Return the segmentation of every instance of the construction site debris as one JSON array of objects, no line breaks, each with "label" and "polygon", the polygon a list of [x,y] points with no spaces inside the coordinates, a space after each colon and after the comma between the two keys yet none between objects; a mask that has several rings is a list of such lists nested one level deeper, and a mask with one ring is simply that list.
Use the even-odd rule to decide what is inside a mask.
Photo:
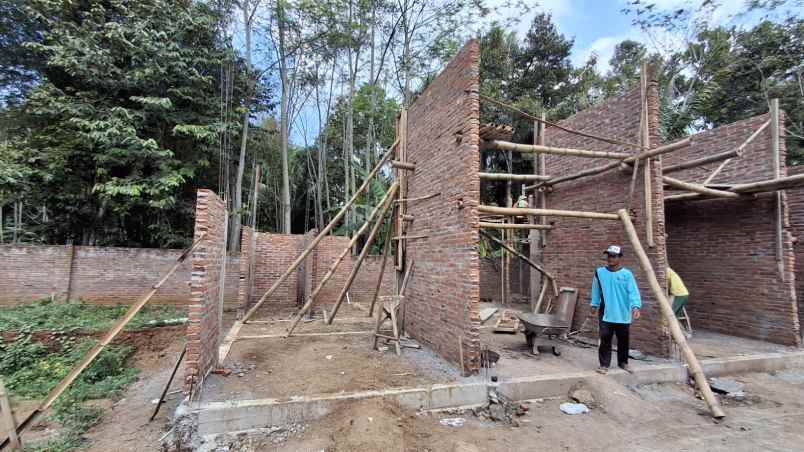
[{"label": "construction site debris", "polygon": [[497,393],[493,390],[489,392],[489,403],[481,407],[475,408],[471,412],[480,419],[487,419],[496,422],[504,422],[518,427],[519,425],[515,418],[525,415],[529,408],[527,404],[514,402]]},{"label": "construction site debris", "polygon": [[596,406],[596,400],[591,391],[583,387],[579,387],[574,389],[570,390],[569,394],[569,398],[578,403],[588,406]]},{"label": "construction site debris", "polygon": [[718,393],[722,394],[726,394],[743,393],[744,388],[744,384],[731,379],[714,377],[715,378],[710,378],[710,383],[712,390]]},{"label": "construction site debris", "polygon": [[443,426],[458,427],[462,427],[465,423],[465,418],[456,417],[454,418],[445,418],[440,420],[440,424]]},{"label": "construction site debris", "polygon": [[571,403],[567,402],[560,405],[560,410],[566,414],[571,415],[584,414],[590,412],[589,408],[585,404],[579,403]]},{"label": "construction site debris", "polygon": [[484,323],[495,314],[498,310],[498,308],[485,308],[480,310],[480,317],[481,323]]}]

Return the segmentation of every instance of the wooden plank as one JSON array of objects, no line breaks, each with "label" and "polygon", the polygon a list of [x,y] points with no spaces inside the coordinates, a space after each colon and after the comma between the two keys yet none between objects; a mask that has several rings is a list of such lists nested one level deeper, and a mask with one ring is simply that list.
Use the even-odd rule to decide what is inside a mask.
[{"label": "wooden plank", "polygon": [[509,216],[521,216],[536,215],[564,217],[611,220],[619,220],[616,214],[593,212],[573,211],[549,209],[508,208],[504,208],[492,206],[481,205],[477,207],[479,213],[484,213],[497,214]]},{"label": "wooden plank", "polygon": [[23,448],[17,430],[17,425],[9,399],[9,395],[5,388],[3,381],[0,378],[0,414],[3,420],[3,428],[6,433],[11,450],[22,452]]},{"label": "wooden plank", "polygon": [[360,194],[368,187],[370,182],[385,164],[391,158],[398,143],[398,140],[391,147],[380,161],[368,175],[362,185],[357,189],[353,195],[330,222],[312,241],[257,302],[243,317],[242,322],[246,323],[249,319],[267,299],[301,264],[307,256],[344,216],[357,199]]},{"label": "wooden plank", "polygon": [[693,351],[689,346],[680,325],[666,296],[660,285],[651,263],[637,235],[628,213],[625,209],[620,209],[618,214],[622,221],[626,233],[643,270],[647,276],[649,284],[654,296],[659,302],[660,311],[670,329],[672,337],[680,349],[684,358],[701,394],[708,406],[713,417],[720,419],[726,416],[712,392],[702,368]]}]

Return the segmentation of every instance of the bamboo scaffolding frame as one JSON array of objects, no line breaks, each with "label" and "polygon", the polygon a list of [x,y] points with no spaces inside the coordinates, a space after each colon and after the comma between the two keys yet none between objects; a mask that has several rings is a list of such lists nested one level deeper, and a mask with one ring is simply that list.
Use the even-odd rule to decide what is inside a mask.
[{"label": "bamboo scaffolding frame", "polygon": [[[772,158],[774,179],[778,181],[781,177],[781,172],[779,132],[780,113],[779,110],[779,98],[770,99],[771,130]],[[779,276],[784,280],[784,255],[783,232],[783,213],[782,192],[778,190],[775,194],[775,255]]]},{"label": "bamboo scaffolding frame", "polygon": [[667,176],[663,176],[663,182],[671,187],[715,197],[728,198],[737,198],[741,196],[734,192],[714,189],[701,185],[687,182]]},{"label": "bamboo scaffolding frame", "polygon": [[617,152],[603,151],[597,151],[580,149],[553,147],[549,146],[521,144],[496,140],[483,142],[482,148],[523,153],[542,153],[546,154],[570,156],[590,158],[595,158],[616,159],[621,160],[627,158],[631,154]]},{"label": "bamboo scaffolding frame", "polygon": [[702,166],[712,163],[719,162],[723,160],[728,160],[735,157],[741,157],[743,149],[737,148],[734,149],[704,157],[679,163],[674,165],[670,165],[665,167],[663,165],[663,174],[668,174]]},{"label": "bamboo scaffolding frame", "polygon": [[[354,264],[344,286],[338,296],[329,318],[326,323],[331,325],[333,320],[337,313],[341,305],[357,274],[360,269],[365,258],[368,254],[385,216],[392,203],[386,202],[383,206],[382,210],[377,220],[371,230],[357,260]],[[393,216],[387,221],[394,221]],[[390,196],[387,201],[390,201]]]},{"label": "bamboo scaffolding frame", "polygon": [[481,180],[513,181],[544,181],[549,180],[550,176],[541,175],[519,174],[497,173],[480,172],[478,174]]},{"label": "bamboo scaffolding frame", "polygon": [[[380,292],[388,258],[391,253],[391,248],[392,240],[390,240],[393,227],[393,222],[389,220],[387,227],[386,226],[385,242],[383,250],[383,254],[378,279],[369,309],[368,313],[368,317],[373,317],[373,311]],[[395,218],[395,212],[392,211],[391,217]]]},{"label": "bamboo scaffolding frame", "polygon": [[[174,264],[157,283],[153,285],[150,291],[130,307],[127,311],[84,356],[56,386],[52,388],[45,398],[32,413],[27,416],[17,427],[17,434],[22,433],[34,420],[47,411],[62,393],[69,387],[103,350],[123,329],[157,292],[161,287],[176,271],[182,265],[186,259],[205,239],[207,232],[202,232],[192,245],[179,256]],[[4,447],[8,438],[0,445],[0,449]]]},{"label": "bamboo scaffolding frame", "polygon": [[[528,265],[537,270],[553,282],[555,280],[555,276],[539,265],[535,263],[531,260],[516,250],[490,234],[480,229],[480,233],[501,246],[507,251],[513,255],[516,256],[528,264]],[[553,284],[555,291],[557,297],[558,295],[557,286]]]},{"label": "bamboo scaffolding frame", "polygon": [[[749,183],[734,185],[729,188],[727,192],[731,192],[742,196],[765,192],[770,192],[788,189],[796,188],[804,186],[804,174],[789,176]],[[707,197],[699,193],[684,193],[665,197],[665,201],[691,200],[706,199]]]},{"label": "bamboo scaffolding frame", "polygon": [[435,193],[428,195],[418,197],[410,198],[401,198],[395,201],[395,203],[400,204],[408,202],[413,202],[431,199],[440,196],[440,191],[439,193]]},{"label": "bamboo scaffolding frame", "polygon": [[416,164],[412,163],[395,160],[391,160],[393,161],[391,163],[394,168],[411,171],[415,171],[416,167]]},{"label": "bamboo scaffolding frame", "polygon": [[[651,158],[649,157],[644,160],[643,170],[644,194],[643,192],[645,215],[646,241],[650,248],[655,247],[654,234],[653,228],[654,224],[654,218],[652,180],[653,175]],[[650,140],[650,128],[648,106],[648,63],[643,61],[641,71],[643,80],[641,113],[643,120],[640,142],[644,149],[649,149],[651,145]],[[650,154],[650,149],[643,154]]]},{"label": "bamboo scaffolding frame", "polygon": [[[738,153],[740,156],[747,146],[755,139],[771,124],[771,120],[768,120],[749,136],[736,150]],[[703,185],[708,185],[723,169],[732,159],[727,159],[720,164],[707,178],[703,183]]]},{"label": "bamboo scaffolding frame", "polygon": [[370,182],[373,178],[391,157],[399,142],[398,138],[397,140],[389,149],[384,156],[377,164],[367,176],[364,182],[355,192],[352,197],[341,209],[336,215],[300,254],[288,268],[274,283],[257,302],[246,313],[243,318],[235,323],[230,331],[236,333],[240,330],[238,323],[243,324],[252,316],[267,299],[298,267],[308,255],[345,215],[348,210],[354,203],[362,192],[368,187]]},{"label": "bamboo scaffolding frame", "polygon": [[689,346],[679,323],[667,298],[658,280],[652,265],[639,239],[636,231],[628,213],[625,209],[618,210],[618,215],[622,222],[626,233],[643,270],[646,274],[649,284],[654,296],[659,302],[660,311],[669,327],[672,337],[679,347],[691,373],[703,398],[708,406],[713,417],[719,419],[726,416],[712,392],[702,368],[695,354]]},{"label": "bamboo scaffolding frame", "polygon": [[577,218],[614,220],[619,220],[617,214],[593,212],[575,211],[548,209],[511,208],[504,208],[493,206],[481,205],[477,207],[479,213],[487,213],[498,214],[508,216],[523,216],[534,215],[566,217]]},{"label": "bamboo scaffolding frame", "polygon": [[[353,236],[348,244],[330,267],[316,287],[309,295],[304,304],[297,314],[293,317],[293,321],[291,325],[287,330],[286,337],[290,336],[304,315],[311,309],[318,294],[335,273],[342,262],[349,253],[353,247],[368,228],[371,223],[374,222],[381,210],[384,214],[398,190],[400,184],[394,183],[377,206],[372,211],[367,219],[361,227]],[[382,216],[380,216],[380,220],[376,220],[381,222]]]},{"label": "bamboo scaffolding frame", "polygon": [[533,224],[522,224],[508,223],[486,222],[481,221],[479,224],[480,228],[497,229],[504,229],[527,230],[549,230],[553,228],[551,225]]}]

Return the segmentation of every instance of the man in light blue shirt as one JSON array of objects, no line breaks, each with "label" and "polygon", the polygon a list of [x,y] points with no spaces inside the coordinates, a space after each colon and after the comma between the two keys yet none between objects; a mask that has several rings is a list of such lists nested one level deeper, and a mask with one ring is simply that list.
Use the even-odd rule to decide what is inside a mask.
[{"label": "man in light blue shirt", "polygon": [[607,259],[607,265],[596,269],[592,284],[591,311],[591,316],[599,316],[599,373],[606,373],[611,363],[612,339],[616,334],[618,347],[617,355],[619,367],[630,372],[628,364],[629,340],[629,330],[632,319],[637,320],[640,316],[641,300],[639,290],[634,277],[630,270],[621,267],[620,260],[623,255],[621,247],[616,245],[610,245],[604,253]]}]

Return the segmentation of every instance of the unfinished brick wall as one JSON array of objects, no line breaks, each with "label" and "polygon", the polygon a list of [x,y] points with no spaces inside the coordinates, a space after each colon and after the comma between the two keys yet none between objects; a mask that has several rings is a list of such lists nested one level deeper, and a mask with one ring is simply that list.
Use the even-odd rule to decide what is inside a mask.
[{"label": "unfinished brick wall", "polygon": [[[502,285],[501,276],[501,257],[484,257],[480,259],[480,297],[481,301],[501,302],[502,298],[501,289]],[[520,259],[513,257],[511,261],[510,280],[510,291],[512,299],[516,301],[526,301],[528,297],[530,284],[529,277],[530,267]]]},{"label": "unfinished brick wall", "polygon": [[[776,259],[775,194],[768,193],[736,200],[726,199],[687,201],[667,201],[666,212],[669,263],[682,278],[691,293],[688,311],[695,328],[797,346],[801,340],[795,286],[795,258],[790,227],[790,212],[783,196],[783,274],[779,273]],[[665,156],[665,164],[681,162],[733,149],[739,146],[768,119],[770,115],[765,114],[694,135],[691,147]],[[742,157],[733,159],[712,182],[734,184],[770,179],[774,177],[770,126],[746,148]],[[719,163],[671,174],[671,176],[690,182],[703,182]],[[784,142],[782,138],[780,163],[782,174],[786,173]]]},{"label": "unfinished brick wall", "polygon": [[[547,267],[557,275],[557,283],[561,286],[575,287],[580,291],[573,326],[577,330],[588,315],[592,281],[595,268],[605,264],[602,253],[609,244],[620,244],[624,250],[623,265],[634,273],[640,290],[643,304],[642,318],[632,323],[632,347],[664,356],[671,354],[669,334],[648,283],[619,220],[598,220],[549,217],[548,221],[555,226],[548,234],[544,260]],[[630,173],[612,170],[605,173],[559,184],[547,195],[547,208],[555,209],[613,213],[625,207],[631,179]],[[559,123],[569,128],[639,144],[640,102],[640,91],[638,87],[623,95],[613,98],[564,120]],[[665,278],[665,260],[663,190],[661,182],[661,162],[653,160],[651,175],[654,247],[650,248],[646,238],[646,215],[642,164],[637,177],[632,206],[636,216],[634,223],[640,239],[652,263],[658,279],[663,285]],[[609,144],[548,127],[545,134],[547,145],[561,147],[604,151],[637,152],[632,148]],[[546,155],[546,172],[552,176],[560,176],[608,163],[608,160]],[[648,100],[650,141],[653,148],[659,143],[658,130],[658,87],[655,81],[649,79]]]},{"label": "unfinished brick wall", "polygon": [[185,393],[190,392],[195,385],[199,384],[210,370],[218,364],[218,346],[223,337],[221,326],[220,274],[223,269],[226,239],[225,233],[226,209],[224,202],[211,190],[202,189],[198,191],[194,235],[194,240],[198,240],[202,234],[206,233],[201,243],[192,254],[191,303],[189,307],[186,348],[187,352],[185,360]]},{"label": "unfinished brick wall", "polygon": [[[50,297],[54,295],[57,300],[63,300],[69,295],[70,299],[100,304],[130,304],[142,297],[172,266],[183,251],[175,249],[157,249],[83,246],[1,245],[0,253],[0,306],[8,306]],[[171,304],[184,305],[189,304],[191,263],[187,260],[183,263],[172,277],[160,288],[148,304]],[[229,255],[225,299],[227,309],[236,307],[237,297],[239,256]]]},{"label": "unfinished brick wall", "polygon": [[[252,304],[261,297],[301,253],[305,242],[304,235],[291,235],[268,233],[257,233],[256,274],[255,285],[252,291]],[[349,244],[351,238],[340,236],[326,236],[308,256],[305,269],[308,295],[318,285],[337,258]],[[369,304],[375,289],[382,257],[369,255],[364,261],[349,291],[350,300]],[[261,309],[268,313],[298,305],[298,297],[302,292],[299,278],[300,272],[296,271],[274,292]],[[349,254],[342,262],[333,276],[319,293],[315,303],[326,304],[334,303],[350,272],[357,257]],[[243,243],[240,269],[241,273],[240,302],[244,302],[248,275],[249,238],[250,228],[244,228],[242,239]],[[393,260],[389,259],[384,276],[380,295],[391,295],[393,288]],[[308,233],[307,244],[311,239],[313,233]]]},{"label": "unfinished brick wall", "polygon": [[[786,191],[786,196],[790,221],[790,225],[793,238],[793,246],[795,261],[795,281],[797,305],[798,309],[799,328],[804,320],[804,189],[800,188]],[[787,171],[788,175],[804,174],[804,165],[788,166]]]},{"label": "unfinished brick wall", "polygon": [[458,363],[462,347],[465,367],[472,372],[479,368],[479,299],[480,267],[477,247],[479,242],[477,206],[479,202],[479,63],[479,43],[474,40],[466,44],[445,68],[417,98],[409,109],[407,127],[407,155],[409,161],[416,164],[416,170],[410,174],[408,191],[402,196],[411,198],[440,194],[434,198],[410,203],[407,212],[415,218],[408,230],[409,235],[426,234],[428,238],[407,241],[406,265],[416,264],[406,293],[405,326],[406,332],[452,362]]}]

